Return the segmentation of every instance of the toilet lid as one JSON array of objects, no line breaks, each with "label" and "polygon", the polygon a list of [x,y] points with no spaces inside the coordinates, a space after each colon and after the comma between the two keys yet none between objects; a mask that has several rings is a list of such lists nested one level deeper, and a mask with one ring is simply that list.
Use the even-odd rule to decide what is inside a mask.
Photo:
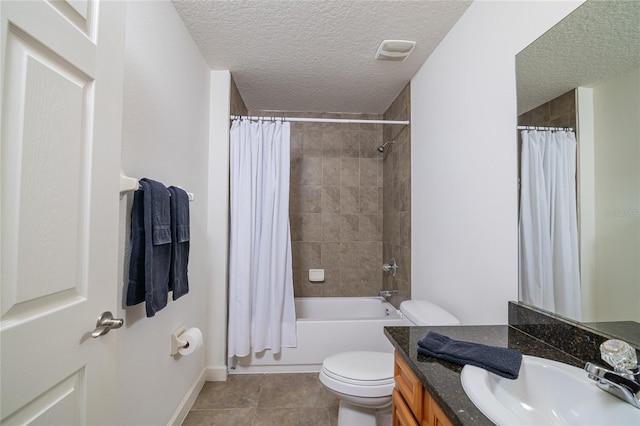
[{"label": "toilet lid", "polygon": [[392,353],[364,351],[356,351],[339,353],[328,357],[323,361],[323,371],[335,379],[352,383],[356,382],[363,385],[378,385],[382,384],[393,383],[394,362]]}]

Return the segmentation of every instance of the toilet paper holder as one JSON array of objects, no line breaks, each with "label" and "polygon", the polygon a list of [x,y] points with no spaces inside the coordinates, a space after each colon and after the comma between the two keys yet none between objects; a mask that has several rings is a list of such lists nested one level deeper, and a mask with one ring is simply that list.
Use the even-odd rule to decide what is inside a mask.
[{"label": "toilet paper holder", "polygon": [[179,337],[185,332],[187,328],[183,325],[179,326],[171,335],[171,356],[174,356],[178,354],[178,350],[189,344]]}]

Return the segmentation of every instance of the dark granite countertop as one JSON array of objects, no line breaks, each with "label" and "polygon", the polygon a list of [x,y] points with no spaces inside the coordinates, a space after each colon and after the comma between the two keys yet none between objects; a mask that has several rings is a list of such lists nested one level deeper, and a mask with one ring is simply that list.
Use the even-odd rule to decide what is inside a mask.
[{"label": "dark granite countertop", "polygon": [[431,330],[447,336],[453,339],[515,349],[526,355],[531,355],[554,360],[582,368],[585,363],[545,343],[506,325],[497,326],[444,326],[422,327],[385,327],[384,332],[399,353],[454,425],[493,425],[491,421],[480,412],[467,396],[462,387],[460,379],[461,366],[437,359],[417,354],[417,342],[421,339]]}]

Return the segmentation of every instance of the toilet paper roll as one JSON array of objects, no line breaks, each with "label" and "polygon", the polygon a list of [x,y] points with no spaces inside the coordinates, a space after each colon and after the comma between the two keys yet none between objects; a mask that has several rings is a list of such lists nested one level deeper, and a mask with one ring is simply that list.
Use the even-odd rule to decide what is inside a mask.
[{"label": "toilet paper roll", "polygon": [[201,330],[195,327],[188,329],[178,337],[182,344],[178,351],[179,355],[189,355],[194,352],[198,349],[203,345],[203,336]]}]

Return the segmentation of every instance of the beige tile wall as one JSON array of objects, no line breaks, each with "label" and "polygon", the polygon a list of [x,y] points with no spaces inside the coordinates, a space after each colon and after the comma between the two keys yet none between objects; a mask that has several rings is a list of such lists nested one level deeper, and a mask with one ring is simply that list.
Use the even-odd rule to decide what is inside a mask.
[{"label": "beige tile wall", "polygon": [[[401,301],[411,298],[411,126],[389,125],[384,124],[384,141],[395,140],[394,144],[388,145],[383,156],[383,260],[385,264],[394,257],[399,266],[397,274],[393,277],[387,273],[383,273],[383,289],[398,290],[398,294],[390,300],[398,308]],[[388,120],[411,120],[410,99],[410,85],[408,84],[385,112],[384,118]]]},{"label": "beige tile wall", "polygon": [[231,77],[230,100],[230,115],[247,115],[247,109],[243,100],[238,90],[233,77]]},{"label": "beige tile wall", "polygon": [[[375,296],[382,288],[399,290],[392,300],[397,307],[401,301],[411,297],[410,273],[411,269],[411,139],[410,126],[367,124],[340,124],[291,122],[291,171],[290,206],[294,283],[295,296]],[[406,86],[384,115],[344,114],[321,114],[286,112],[248,111],[235,85],[232,80],[231,113],[236,114],[336,118],[358,118],[400,120],[410,120],[410,85]],[[395,278],[381,271],[381,265],[394,256],[400,267]],[[308,280],[308,269],[321,268],[325,270],[325,282],[313,283]],[[382,143],[391,139],[397,141],[381,154],[376,150]]]},{"label": "beige tile wall", "polygon": [[[382,142],[382,125],[359,124],[303,123],[291,122],[291,171],[290,206],[294,283],[295,296],[376,296],[381,288],[382,230],[382,156],[376,149]],[[335,118],[381,118],[381,116],[352,114],[322,114],[278,112],[271,115]],[[308,271],[311,267],[325,269],[325,281],[318,283],[308,281]],[[270,115],[264,111],[250,111],[250,115]]]},{"label": "beige tile wall", "polygon": [[518,117],[518,125],[544,126],[555,127],[570,127],[576,129],[576,112],[575,89],[564,94],[523,114]]}]

